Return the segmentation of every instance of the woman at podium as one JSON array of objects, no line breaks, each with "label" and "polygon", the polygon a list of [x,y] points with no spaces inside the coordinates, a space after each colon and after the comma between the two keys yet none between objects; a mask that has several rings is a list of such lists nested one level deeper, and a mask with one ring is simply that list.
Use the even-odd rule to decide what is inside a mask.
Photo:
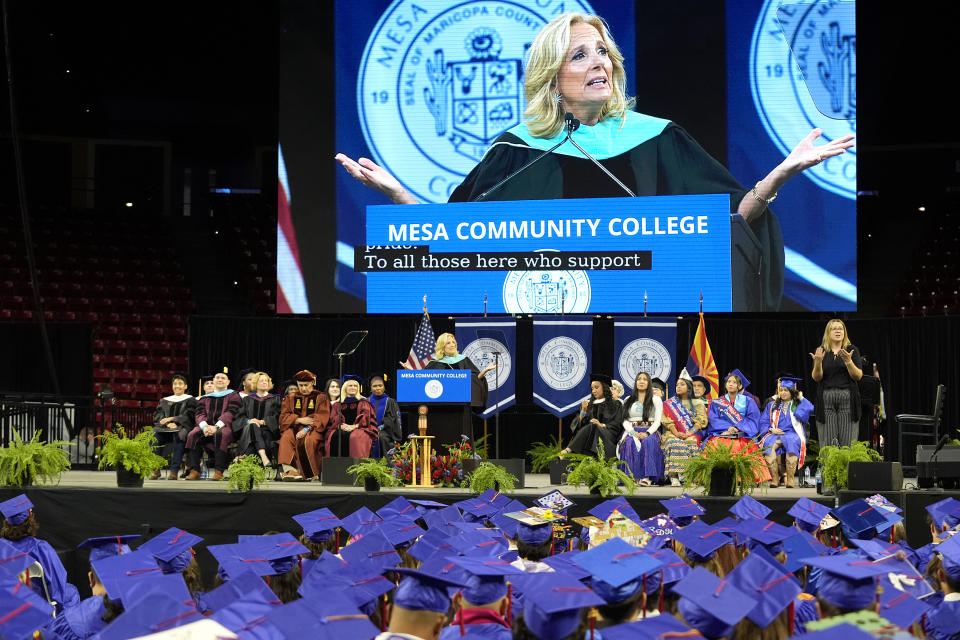
[{"label": "woman at podium", "polygon": [[[671,121],[633,112],[635,100],[626,95],[626,76],[621,53],[601,17],[564,12],[542,28],[529,48],[524,81],[526,105],[522,122],[500,135],[486,151],[481,161],[451,194],[450,201],[543,199],[729,193],[732,213],[740,213],[758,239],[766,271],[762,289],[766,308],[777,308],[782,294],[784,261],[781,231],[776,216],[763,214],[790,178],[853,146],[853,136],[845,136],[814,146],[823,131],[814,128],[779,165],[749,188],[745,188],[683,129]],[[416,204],[416,200],[395,177],[368,158],[351,159],[342,153],[335,157],[354,178],[388,196],[395,204]],[[570,135],[584,151],[567,141],[553,149],[567,134],[568,113],[581,124]],[[537,157],[552,149],[544,158]]]}]

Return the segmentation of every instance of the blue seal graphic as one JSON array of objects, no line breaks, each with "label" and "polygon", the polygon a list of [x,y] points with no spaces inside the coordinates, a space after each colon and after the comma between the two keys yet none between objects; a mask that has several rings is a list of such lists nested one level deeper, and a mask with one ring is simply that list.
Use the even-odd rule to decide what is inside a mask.
[{"label": "blue seal graphic", "polygon": [[[534,270],[530,271],[514,271],[508,272],[503,284],[503,304],[506,311],[513,314],[526,313],[546,314],[559,313],[586,313],[589,309],[591,294],[590,280],[586,272],[581,270]],[[555,251],[550,248],[536,251]]]},{"label": "blue seal graphic", "polygon": [[595,12],[585,0],[561,2],[538,0],[395,0],[382,15],[365,46],[357,89],[358,112],[365,139],[376,162],[387,169],[422,203],[443,203],[484,154],[492,140],[520,121],[525,105],[523,90],[523,64],[525,53],[538,31],[561,11]]},{"label": "blue seal graphic", "polygon": [[624,384],[625,389],[632,390],[637,376],[642,371],[648,373],[651,378],[659,378],[665,381],[669,378],[672,368],[672,358],[667,348],[661,342],[647,338],[641,338],[632,341],[625,346],[621,352],[618,362],[618,370],[620,377]]},{"label": "blue seal graphic", "polygon": [[498,388],[497,382],[501,386],[506,382],[510,375],[512,368],[512,358],[506,345],[497,340],[490,338],[479,338],[470,343],[460,352],[467,357],[481,370],[495,362],[494,352],[500,352],[499,361],[501,365],[499,372],[492,370],[485,374],[489,390],[493,391]]},{"label": "blue seal graphic", "polygon": [[[754,29],[750,55],[750,82],[753,99],[766,131],[779,150],[785,155],[815,127],[823,128],[823,138],[830,140],[856,132],[856,50],[855,3],[848,0],[813,0],[804,3],[782,4],[780,0],[765,0]],[[843,154],[828,159],[804,172],[818,186],[840,196],[852,199],[856,196],[856,147]]]},{"label": "blue seal graphic", "polygon": [[586,353],[582,346],[571,338],[564,336],[559,336],[548,341],[542,346],[537,357],[538,372],[543,380],[552,388],[556,390],[564,390],[576,387],[586,374]]}]

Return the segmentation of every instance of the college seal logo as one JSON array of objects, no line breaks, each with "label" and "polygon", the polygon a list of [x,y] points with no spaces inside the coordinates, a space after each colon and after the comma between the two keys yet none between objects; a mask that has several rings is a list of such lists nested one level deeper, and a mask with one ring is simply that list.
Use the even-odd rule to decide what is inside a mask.
[{"label": "college seal logo", "polygon": [[665,381],[669,378],[672,368],[672,358],[668,350],[658,341],[647,338],[642,338],[631,341],[623,349],[618,360],[618,370],[625,389],[632,390],[637,375],[641,372],[647,372],[651,378],[659,378]]},{"label": "college seal logo", "polygon": [[547,341],[541,348],[537,358],[538,371],[542,379],[552,388],[556,390],[564,390],[576,387],[586,374],[586,354],[582,346],[572,339],[565,336],[560,336]]},{"label": "college seal logo", "polygon": [[500,352],[499,361],[502,365],[497,373],[494,369],[485,374],[489,391],[493,391],[504,384],[509,377],[512,369],[512,361],[509,351],[505,345],[496,340],[488,338],[479,338],[470,343],[460,352],[467,357],[481,370],[495,362],[494,352]]},{"label": "college seal logo", "polygon": [[425,384],[424,391],[428,398],[435,399],[441,396],[444,388],[442,383],[437,379],[431,379]]},{"label": "college seal logo", "polygon": [[548,22],[562,11],[595,12],[586,1],[532,0],[395,0],[384,12],[367,41],[360,66],[357,93],[359,118],[367,144],[376,162],[388,170],[423,203],[444,202],[484,154],[490,143],[499,135],[519,122],[525,105],[523,90],[523,60],[535,34]]},{"label": "college seal logo", "polygon": [[[784,156],[815,127],[821,128],[825,139],[830,140],[856,132],[856,52],[855,3],[821,0],[781,5],[781,1],[765,0],[754,30],[751,46],[750,81],[754,102],[767,133]],[[856,147],[841,155],[830,158],[803,173],[819,186],[842,197],[856,199]]]},{"label": "college seal logo", "polygon": [[584,270],[560,270],[554,271],[536,270],[534,271],[514,271],[508,272],[503,284],[503,304],[506,312],[514,314],[526,313],[531,314],[579,313],[586,313],[589,309],[591,290],[589,278]]}]

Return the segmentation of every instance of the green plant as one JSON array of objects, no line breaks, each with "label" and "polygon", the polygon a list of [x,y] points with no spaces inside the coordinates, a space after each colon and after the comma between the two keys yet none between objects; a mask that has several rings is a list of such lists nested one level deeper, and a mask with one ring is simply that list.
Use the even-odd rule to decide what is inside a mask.
[{"label": "green plant", "polygon": [[131,438],[127,436],[125,431],[119,423],[114,431],[109,431],[96,437],[102,442],[99,470],[109,466],[121,467],[144,478],[156,471],[168,466],[169,462],[163,457],[154,453],[157,442],[152,429],[148,427]]},{"label": "green plant", "polygon": [[732,489],[735,495],[751,494],[759,485],[764,475],[765,465],[760,450],[754,442],[735,450],[729,443],[715,440],[707,443],[700,455],[687,459],[684,474],[684,487],[702,487],[704,493],[710,493],[711,475],[714,470],[725,470],[732,472],[734,481]]},{"label": "green plant", "polygon": [[399,478],[394,475],[394,468],[388,465],[386,458],[377,459],[365,458],[358,463],[347,468],[347,472],[355,475],[354,485],[361,485],[366,478],[375,479],[378,485],[382,487],[400,486],[402,482]]},{"label": "green plant", "polygon": [[461,486],[469,488],[472,493],[479,494],[489,489],[494,489],[502,493],[513,493],[518,479],[504,468],[491,462],[483,461],[478,465],[476,469],[465,477]]},{"label": "green plant", "polygon": [[567,483],[576,486],[587,486],[592,491],[597,491],[604,497],[617,493],[635,494],[637,487],[633,474],[620,468],[621,461],[616,458],[606,459],[603,442],[598,440],[598,449],[596,457],[583,455],[569,455],[563,458],[577,464],[567,476]]},{"label": "green plant", "polygon": [[267,472],[258,456],[240,455],[235,458],[227,469],[225,476],[229,483],[228,488],[228,493],[235,489],[245,493],[250,491],[267,483]]},{"label": "green plant", "polygon": [[866,462],[883,460],[881,456],[876,450],[869,448],[869,443],[864,441],[853,441],[850,446],[825,446],[820,449],[819,456],[820,469],[824,487],[835,486],[840,489],[846,488],[848,480],[848,463],[853,462]]},{"label": "green plant", "polygon": [[562,447],[557,438],[552,436],[549,444],[538,442],[532,443],[531,449],[526,452],[531,460],[531,471],[534,473],[540,473],[547,470],[551,461],[559,457]]},{"label": "green plant", "polygon": [[36,432],[28,442],[23,442],[17,431],[13,430],[13,438],[7,447],[0,449],[0,484],[20,486],[31,481],[37,481],[41,483],[59,483],[62,473],[70,468],[69,456],[63,446],[73,444],[63,441],[55,441],[48,443],[39,440],[40,433]]}]

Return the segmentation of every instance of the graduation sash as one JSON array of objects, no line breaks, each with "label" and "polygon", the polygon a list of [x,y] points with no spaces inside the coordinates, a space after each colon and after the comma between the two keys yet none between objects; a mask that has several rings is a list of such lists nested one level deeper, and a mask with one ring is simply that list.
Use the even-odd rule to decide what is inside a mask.
[{"label": "graduation sash", "polygon": [[663,406],[665,412],[682,434],[686,434],[693,431],[693,417],[690,411],[683,404],[676,395],[665,402]]},{"label": "graduation sash", "polygon": [[724,395],[714,401],[720,405],[720,411],[735,427],[743,420],[743,416],[737,411],[733,403],[728,400]]},{"label": "graduation sash", "polygon": [[[798,467],[802,467],[804,463],[806,448],[804,428],[802,424],[794,415],[792,403],[787,406],[781,405],[779,409],[774,409],[773,404],[771,402],[770,417],[770,427],[786,431],[779,426],[780,418],[785,413],[789,415],[791,422],[791,427],[798,437],[800,441],[800,452],[799,456]],[[776,434],[768,433],[764,438],[764,442],[767,437],[773,437],[775,442]]]}]

